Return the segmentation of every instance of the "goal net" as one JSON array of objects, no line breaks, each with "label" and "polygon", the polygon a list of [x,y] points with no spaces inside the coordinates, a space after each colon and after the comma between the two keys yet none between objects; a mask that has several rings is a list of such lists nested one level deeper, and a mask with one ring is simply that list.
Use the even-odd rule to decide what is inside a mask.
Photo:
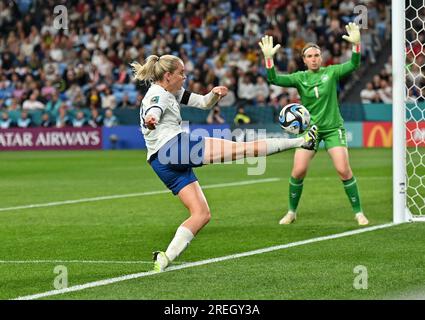
[{"label": "goal net", "polygon": [[[395,192],[405,192],[404,198],[405,208],[404,215],[401,220],[425,221],[425,5],[424,0],[407,0],[403,1],[397,0],[403,5],[404,1],[404,18],[405,24],[404,35],[405,39],[404,44],[404,82],[401,95],[404,100],[402,104],[398,104],[394,101],[393,109],[404,105],[405,112],[403,122],[405,136],[402,135],[405,141],[403,148],[405,151],[394,148],[394,152],[402,152],[405,156],[404,167],[405,183],[404,190],[396,189]],[[394,97],[399,94],[400,88],[394,87]],[[394,130],[394,143],[396,144],[396,130]],[[396,122],[400,120],[394,117],[394,127],[396,126]],[[398,75],[394,69],[394,78]],[[401,214],[395,211],[395,221],[397,214]],[[398,46],[394,41],[392,46]],[[398,23],[393,23],[396,28]],[[394,160],[399,156],[394,155]],[[394,167],[397,167],[397,163],[394,163]],[[398,188],[403,187],[399,183]],[[402,29],[402,25],[397,26]],[[398,210],[395,205],[394,210]],[[396,80],[393,85],[396,86]]]}]

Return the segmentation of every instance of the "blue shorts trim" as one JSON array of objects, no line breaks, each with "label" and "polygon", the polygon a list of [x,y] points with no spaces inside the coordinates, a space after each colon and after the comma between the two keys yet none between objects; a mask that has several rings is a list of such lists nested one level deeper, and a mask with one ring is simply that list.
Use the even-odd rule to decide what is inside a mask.
[{"label": "blue shorts trim", "polygon": [[203,165],[204,146],[205,146],[204,140],[202,137],[191,140],[189,134],[185,133],[180,133],[168,142],[156,153],[150,157],[149,162],[155,172],[166,186],[176,195],[187,185],[198,180],[193,171],[192,167],[198,167]]}]

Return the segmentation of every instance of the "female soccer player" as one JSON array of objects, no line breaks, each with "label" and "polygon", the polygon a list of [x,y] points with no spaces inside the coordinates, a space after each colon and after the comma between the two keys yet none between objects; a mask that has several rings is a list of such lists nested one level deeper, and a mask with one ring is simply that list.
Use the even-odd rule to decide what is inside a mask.
[{"label": "female soccer player", "polygon": [[147,154],[148,162],[162,181],[182,202],[189,209],[190,217],[182,223],[165,252],[160,251],[154,252],[154,270],[158,272],[163,271],[175,258],[181,254],[195,236],[210,220],[210,211],[207,201],[192,169],[208,163],[214,163],[240,159],[249,156],[263,156],[293,148],[300,147],[313,150],[315,146],[317,128],[313,126],[304,137],[293,139],[268,139],[245,143],[241,142],[237,143],[229,140],[212,138],[199,138],[194,140],[190,135],[182,131],[181,126],[180,104],[191,106],[203,109],[210,109],[227,93],[228,89],[222,86],[214,87],[206,96],[192,93],[182,88],[184,82],[186,78],[183,61],[178,57],[171,55],[156,56],[151,54],[142,65],[136,62],[132,63],[135,79],[152,83],[143,100],[140,110],[140,121],[148,152]]},{"label": "female soccer player", "polygon": [[265,35],[259,44],[264,55],[268,81],[273,84],[285,87],[294,87],[298,89],[302,103],[309,111],[311,115],[311,121],[319,127],[318,138],[315,150],[309,150],[297,149],[294,156],[294,163],[289,184],[289,209],[287,214],[280,220],[279,224],[289,224],[295,221],[297,208],[302,192],[304,179],[307,173],[309,164],[317,151],[318,146],[321,140],[325,142],[325,147],[331,158],[338,174],[341,179],[350,202],[357,221],[359,225],[365,225],[369,223],[362,211],[357,183],[350,166],[345,131],[337,100],[337,82],[357,69],[360,63],[360,34],[359,27],[354,23],[350,23],[346,26],[347,34],[342,37],[353,44],[351,61],[341,64],[333,65],[326,67],[321,67],[322,62],[321,49],[316,44],[308,43],[302,50],[303,60],[308,70],[296,72],[288,75],[277,74],[274,67],[273,56],[280,47],[279,43],[273,48],[273,37]]}]

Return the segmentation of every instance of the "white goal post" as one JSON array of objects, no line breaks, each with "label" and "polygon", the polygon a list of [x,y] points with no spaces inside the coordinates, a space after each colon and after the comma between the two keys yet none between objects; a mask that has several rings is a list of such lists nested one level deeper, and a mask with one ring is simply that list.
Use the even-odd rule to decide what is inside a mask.
[{"label": "white goal post", "polygon": [[393,71],[393,223],[399,223],[409,221],[425,221],[425,99],[425,50],[422,46],[425,33],[425,8],[423,0],[392,0],[392,49]]}]

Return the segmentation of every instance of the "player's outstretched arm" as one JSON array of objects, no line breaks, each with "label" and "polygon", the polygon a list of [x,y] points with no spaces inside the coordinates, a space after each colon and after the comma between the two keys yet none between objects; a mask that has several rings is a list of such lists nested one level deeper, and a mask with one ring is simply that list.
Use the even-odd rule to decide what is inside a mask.
[{"label": "player's outstretched arm", "polygon": [[264,35],[266,36],[262,37],[261,41],[258,43],[264,55],[266,68],[268,69],[272,68],[274,64],[273,59],[274,54],[275,54],[280,47],[280,44],[277,44],[274,48],[273,45],[273,38],[272,36]]},{"label": "player's outstretched arm", "polygon": [[351,60],[346,62],[342,64],[337,66],[337,73],[340,78],[345,77],[359,67],[361,58],[361,49],[360,45],[361,41],[360,29],[359,26],[354,23],[350,23],[345,26],[347,34],[342,36],[343,39],[353,44],[352,55]]},{"label": "player's outstretched arm", "polygon": [[265,63],[267,74],[267,79],[269,83],[285,87],[291,87],[295,86],[295,81],[291,75],[277,74],[274,66],[273,57],[277,51],[280,47],[280,43],[273,47],[273,37],[271,36],[265,35],[258,44],[262,51],[265,59]]},{"label": "player's outstretched arm", "polygon": [[228,92],[228,88],[224,86],[217,86],[212,89],[208,94],[204,95],[202,95],[194,93],[189,93],[188,101],[183,103],[188,105],[189,106],[198,108],[203,109],[211,109],[222,97],[226,96]]},{"label": "player's outstretched arm", "polygon": [[352,22],[349,23],[349,24],[345,26],[348,35],[343,35],[342,38],[347,41],[353,44],[353,52],[360,53],[360,46],[361,40],[360,29],[358,25]]}]

